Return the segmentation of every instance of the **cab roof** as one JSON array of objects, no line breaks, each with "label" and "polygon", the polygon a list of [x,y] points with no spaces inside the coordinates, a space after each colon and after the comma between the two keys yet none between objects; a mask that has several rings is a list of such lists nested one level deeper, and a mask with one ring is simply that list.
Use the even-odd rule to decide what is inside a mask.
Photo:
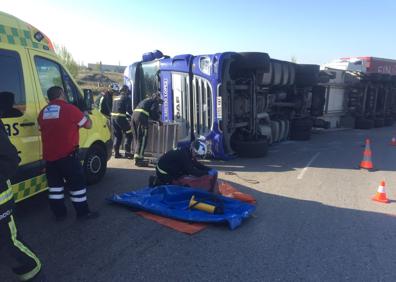
[{"label": "cab roof", "polygon": [[52,43],[47,36],[46,36],[40,31],[31,25],[21,20],[16,17],[0,11],[0,47],[4,44],[21,46],[27,48],[32,48],[50,52],[54,52],[54,49]]}]

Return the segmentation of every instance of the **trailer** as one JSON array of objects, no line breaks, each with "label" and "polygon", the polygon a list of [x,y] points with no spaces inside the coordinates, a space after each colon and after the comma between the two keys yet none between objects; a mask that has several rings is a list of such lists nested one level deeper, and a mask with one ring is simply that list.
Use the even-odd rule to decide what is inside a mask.
[{"label": "trailer", "polygon": [[328,83],[321,85],[326,87],[326,100],[323,119],[329,121],[332,127],[344,127],[362,129],[369,129],[374,127],[391,126],[394,122],[396,115],[396,60],[384,59],[373,57],[350,57],[336,60],[323,66],[323,70],[332,73],[332,78]]},{"label": "trailer", "polygon": [[316,118],[322,115],[325,98],[325,87],[318,85],[321,80],[319,65],[304,65],[272,59],[267,53],[257,52],[248,52],[244,53],[228,52],[195,56],[190,54],[168,57],[157,50],[143,55],[142,60],[127,67],[124,73],[124,83],[130,87],[132,94],[133,107],[136,107],[141,100],[159,91],[164,102],[162,108],[162,122],[167,123],[178,124],[177,135],[177,144],[181,146],[196,138],[205,138],[209,145],[212,157],[219,159],[228,159],[235,156],[252,157],[260,157],[266,155],[269,144],[290,138],[298,140],[310,139],[312,126],[326,127],[327,123]]}]

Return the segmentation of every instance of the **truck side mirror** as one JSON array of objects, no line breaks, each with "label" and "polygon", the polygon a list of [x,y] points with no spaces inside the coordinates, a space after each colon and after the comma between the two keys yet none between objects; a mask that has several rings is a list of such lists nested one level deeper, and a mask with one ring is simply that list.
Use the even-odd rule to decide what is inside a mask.
[{"label": "truck side mirror", "polygon": [[88,111],[92,111],[93,107],[94,100],[93,99],[93,93],[91,89],[83,89],[84,95],[84,110]]}]

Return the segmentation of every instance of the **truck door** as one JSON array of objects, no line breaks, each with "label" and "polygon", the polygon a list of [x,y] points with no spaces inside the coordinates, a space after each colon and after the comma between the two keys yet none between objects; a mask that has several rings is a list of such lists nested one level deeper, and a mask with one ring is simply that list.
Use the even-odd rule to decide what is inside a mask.
[{"label": "truck door", "polygon": [[[6,50],[0,49],[0,89],[1,95],[7,95],[3,92],[11,92],[14,96],[14,104],[8,109],[4,111],[1,117],[12,143],[16,146],[21,160],[17,177],[11,181],[14,184],[38,175],[43,167],[40,156],[41,146],[37,122],[37,117],[38,111],[34,93],[36,92],[31,82],[31,75],[27,62],[27,58],[25,54],[12,50]],[[2,99],[2,109],[5,105]]]}]

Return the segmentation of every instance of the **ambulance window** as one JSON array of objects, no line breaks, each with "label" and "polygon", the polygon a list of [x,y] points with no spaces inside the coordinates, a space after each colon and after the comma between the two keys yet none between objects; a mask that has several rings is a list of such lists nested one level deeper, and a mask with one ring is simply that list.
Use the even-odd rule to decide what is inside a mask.
[{"label": "ambulance window", "polygon": [[[14,104],[12,108],[8,109],[2,109],[8,111],[5,111],[3,117],[14,117],[21,116],[26,109],[26,99],[24,85],[24,81],[22,67],[20,58],[17,52],[5,50],[0,50],[0,92],[9,92],[13,93],[14,97]],[[10,101],[10,97],[4,98],[5,100]],[[3,100],[0,101],[3,103]],[[5,104],[0,105],[4,106]]]},{"label": "ambulance window", "polygon": [[74,84],[72,80],[65,70],[63,68],[63,77],[65,93],[69,102],[75,104],[73,105],[79,106],[81,101],[79,100],[82,100],[78,98],[82,96],[80,96],[76,86]]},{"label": "ambulance window", "polygon": [[58,86],[63,88],[62,77],[60,67],[57,63],[54,62],[44,58],[36,56],[35,58],[36,68],[40,83],[41,87],[42,93],[46,100],[48,101],[47,92],[48,89],[53,86]]}]

